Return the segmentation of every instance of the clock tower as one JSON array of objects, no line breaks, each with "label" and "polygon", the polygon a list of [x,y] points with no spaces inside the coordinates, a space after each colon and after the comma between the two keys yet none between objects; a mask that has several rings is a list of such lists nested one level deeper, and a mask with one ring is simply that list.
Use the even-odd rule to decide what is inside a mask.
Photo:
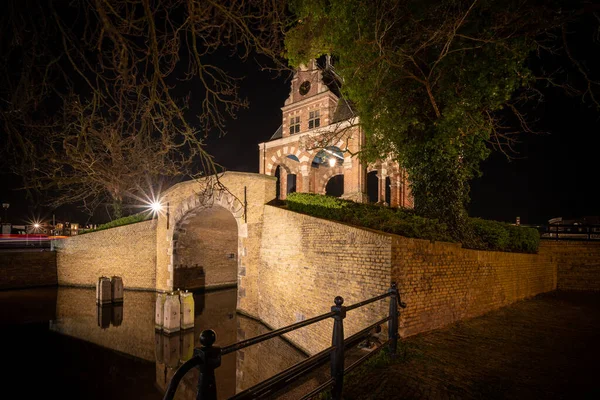
[{"label": "clock tower", "polygon": [[329,124],[333,116],[340,97],[338,80],[333,75],[328,63],[324,68],[319,67],[314,59],[306,65],[301,65],[292,78],[290,93],[282,108],[282,136],[284,137],[309,131]]}]

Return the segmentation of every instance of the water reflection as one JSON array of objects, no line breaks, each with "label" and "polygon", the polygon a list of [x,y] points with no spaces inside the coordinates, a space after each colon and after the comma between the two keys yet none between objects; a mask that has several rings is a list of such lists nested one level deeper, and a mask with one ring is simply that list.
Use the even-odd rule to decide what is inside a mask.
[{"label": "water reflection", "polygon": [[[47,343],[56,353],[53,383],[57,395],[63,395],[65,390],[57,388],[73,385],[73,375],[81,371],[96,371],[78,378],[77,396],[88,398],[137,398],[160,399],[177,368],[192,356],[194,348],[200,345],[198,340],[201,330],[213,329],[218,333],[215,345],[224,346],[266,332],[266,328],[252,319],[236,314],[237,295],[236,288],[203,293],[194,293],[195,307],[194,328],[168,335],[155,331],[154,321],[156,292],[125,291],[123,303],[116,305],[96,306],[94,289],[61,287],[50,293],[46,288],[44,314],[33,304],[21,316],[31,310],[35,319],[48,321]],[[276,338],[252,347],[224,356],[220,367],[215,371],[220,399],[225,399],[275,374],[306,357],[283,339]],[[195,399],[198,371],[193,369],[183,380],[177,393],[176,399]],[[39,300],[39,296],[31,295],[35,290],[6,293],[0,297],[0,308],[7,304],[23,304],[18,299],[23,296]],[[2,314],[3,323],[20,323]],[[55,302],[55,312],[48,312],[48,302]],[[25,325],[21,329],[30,329]]]}]

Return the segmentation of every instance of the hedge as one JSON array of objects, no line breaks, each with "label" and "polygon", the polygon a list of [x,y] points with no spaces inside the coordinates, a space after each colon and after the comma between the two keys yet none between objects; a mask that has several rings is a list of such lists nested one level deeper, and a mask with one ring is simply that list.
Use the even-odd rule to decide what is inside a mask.
[{"label": "hedge", "polygon": [[292,193],[287,196],[286,204],[288,209],[318,217],[347,223],[413,238],[419,238],[442,241],[452,241],[445,224],[440,223],[436,220],[426,219],[417,215],[411,210],[391,208],[379,205],[358,203],[329,196],[304,193]]},{"label": "hedge", "polygon": [[[446,225],[434,219],[430,219],[419,216],[413,210],[398,208],[391,208],[379,205],[359,203],[334,197],[305,193],[292,193],[287,196],[286,206],[290,210],[318,217],[342,222],[408,237],[440,241],[456,242]],[[539,245],[539,234],[536,229],[516,226],[505,223],[475,218],[469,218],[470,238],[462,240],[463,247],[474,249],[536,253]]]},{"label": "hedge", "polygon": [[142,222],[147,220],[152,219],[152,214],[147,212],[143,212],[129,216],[120,218],[101,225],[94,229],[83,230],[78,234],[82,234],[99,231],[121,226]]}]

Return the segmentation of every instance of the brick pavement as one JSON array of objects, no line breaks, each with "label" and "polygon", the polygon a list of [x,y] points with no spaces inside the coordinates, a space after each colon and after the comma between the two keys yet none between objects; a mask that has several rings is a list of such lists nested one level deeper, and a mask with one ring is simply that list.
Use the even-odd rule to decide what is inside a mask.
[{"label": "brick pavement", "polygon": [[522,301],[480,317],[458,323],[447,328],[407,338],[403,341],[405,358],[389,366],[371,370],[346,384],[344,399],[583,399],[600,398],[599,364],[600,360],[600,292],[551,292]]}]

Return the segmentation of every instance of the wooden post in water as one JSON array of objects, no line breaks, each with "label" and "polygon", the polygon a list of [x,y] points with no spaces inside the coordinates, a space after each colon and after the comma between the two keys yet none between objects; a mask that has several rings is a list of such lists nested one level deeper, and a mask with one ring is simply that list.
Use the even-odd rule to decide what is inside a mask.
[{"label": "wooden post in water", "polygon": [[117,276],[113,276],[112,278],[111,276],[111,298],[113,303],[122,303],[123,301],[123,283],[122,278]]},{"label": "wooden post in water", "polygon": [[100,305],[110,304],[112,300],[111,287],[111,283],[109,277],[100,277],[97,282],[96,291],[96,303]]},{"label": "wooden post in water", "polygon": [[161,331],[163,327],[164,321],[164,306],[166,299],[166,293],[158,293],[157,296],[155,306],[155,330]]},{"label": "wooden post in water", "polygon": [[182,330],[194,328],[194,301],[193,294],[187,291],[183,292],[180,292],[179,296],[180,304],[180,320],[181,318],[180,326]]},{"label": "wooden post in water", "polygon": [[179,292],[172,292],[166,295],[166,299],[164,305],[164,314],[163,331],[167,333],[172,333],[180,331],[180,311]]}]

